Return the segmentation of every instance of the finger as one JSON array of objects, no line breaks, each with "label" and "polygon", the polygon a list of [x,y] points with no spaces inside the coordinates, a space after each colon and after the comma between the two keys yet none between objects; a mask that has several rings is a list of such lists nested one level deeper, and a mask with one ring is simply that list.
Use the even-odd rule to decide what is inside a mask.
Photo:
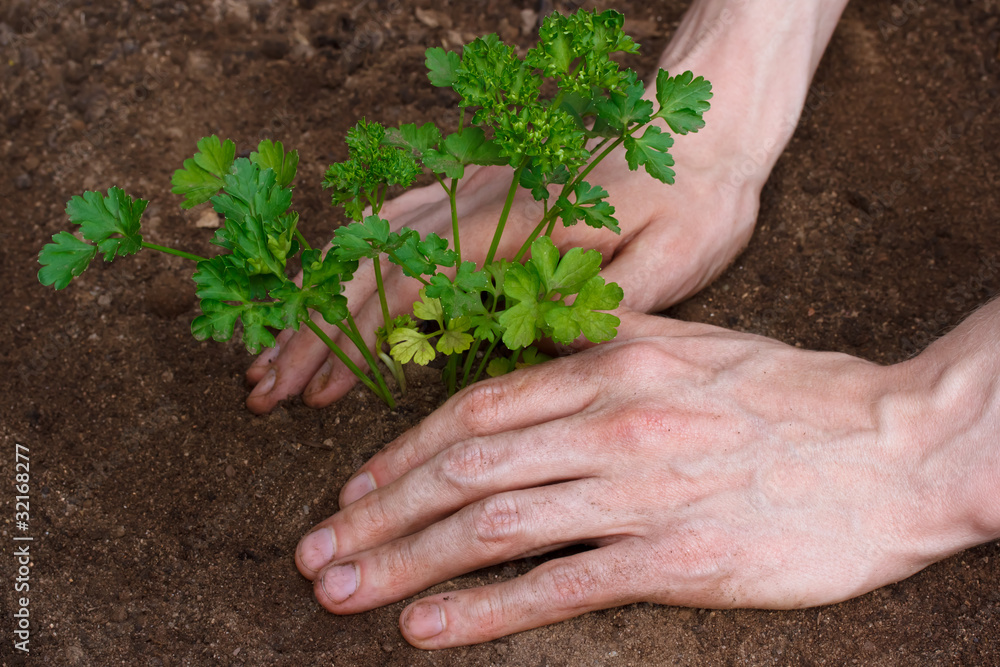
[{"label": "finger", "polygon": [[246,381],[252,386],[256,385],[267,373],[271,366],[277,359],[282,348],[296,333],[294,330],[287,329],[280,332],[276,337],[276,342],[274,346],[266,349],[261,352],[248,369],[246,373]]},{"label": "finger", "polygon": [[256,414],[268,413],[278,402],[299,393],[305,385],[320,368],[329,354],[329,350],[311,330],[303,325],[298,331],[286,336],[286,340],[281,342],[278,354],[271,362],[246,400],[247,407]]},{"label": "finger", "polygon": [[588,612],[636,602],[648,598],[651,586],[650,575],[635,556],[636,538],[626,538],[603,547],[564,558],[552,560],[513,580],[478,588],[444,593],[427,597],[407,607],[400,616],[400,629],[405,639],[418,648],[434,649],[478,643],[572,618]]},{"label": "finger", "polygon": [[417,426],[398,438],[367,462],[341,491],[340,502],[342,508],[374,489],[386,485],[453,444],[470,438],[517,430],[562,418],[582,411],[597,397],[601,389],[599,378],[587,372],[587,368],[568,358],[525,369],[499,378],[479,382],[461,391]]},{"label": "finger", "polygon": [[355,613],[398,601],[438,583],[477,569],[516,558],[525,553],[555,544],[605,538],[619,531],[616,512],[596,510],[592,499],[601,494],[602,479],[588,479],[494,495],[466,507],[452,516],[417,533],[351,556],[349,560],[340,560],[321,571],[314,585],[317,600],[327,609],[338,614]]},{"label": "finger", "polygon": [[296,551],[296,562],[303,575],[310,578],[335,557],[340,559],[416,532],[470,504],[498,493],[597,475],[609,463],[599,443],[579,441],[580,435],[588,436],[594,432],[587,428],[584,416],[574,416],[520,431],[467,440],[441,452],[423,465],[415,468],[395,481],[367,495],[321,523],[301,541]]}]

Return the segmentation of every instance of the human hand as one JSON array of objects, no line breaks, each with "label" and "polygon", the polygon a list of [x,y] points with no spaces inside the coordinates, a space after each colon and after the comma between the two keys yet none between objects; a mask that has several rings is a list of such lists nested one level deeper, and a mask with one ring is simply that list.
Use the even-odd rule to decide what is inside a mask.
[{"label": "human hand", "polygon": [[592,544],[596,549],[549,561],[519,578],[479,588],[429,596],[405,608],[399,621],[405,639],[420,648],[438,648],[480,642],[600,609],[640,601],[687,606],[793,608],[841,601],[902,578],[953,552],[989,538],[968,512],[969,471],[984,453],[953,448],[933,415],[956,416],[955,379],[948,380],[948,402],[941,402],[939,370],[917,360],[886,368],[842,354],[803,351],[762,337],[630,313],[616,342],[471,386],[367,462],[340,492],[341,509],[299,543],[295,561],[324,607],[337,614],[356,613],[404,599],[442,581],[482,567],[576,543]]}]

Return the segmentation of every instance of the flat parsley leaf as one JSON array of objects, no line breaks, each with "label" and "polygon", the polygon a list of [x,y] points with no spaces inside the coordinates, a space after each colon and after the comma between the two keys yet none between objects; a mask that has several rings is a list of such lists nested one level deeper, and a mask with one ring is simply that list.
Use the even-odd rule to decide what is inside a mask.
[{"label": "flat parsley leaf", "polygon": [[435,351],[429,340],[430,336],[421,333],[415,329],[405,328],[395,328],[386,341],[392,346],[390,353],[395,360],[403,364],[413,361],[419,365],[425,365],[435,358]]},{"label": "flat parsley leaf", "polygon": [[562,194],[557,200],[557,205],[559,209],[559,215],[565,226],[574,225],[577,221],[582,220],[589,226],[599,229],[607,228],[616,233],[620,233],[620,229],[614,216],[615,208],[605,200],[608,196],[608,192],[599,186],[593,186],[582,180],[574,187],[573,193],[577,202],[571,203],[567,197]]},{"label": "flat parsley leaf", "polygon": [[87,268],[97,252],[97,248],[66,231],[61,231],[52,237],[52,243],[46,244],[40,252],[38,261],[42,266],[38,273],[39,280],[43,285],[52,286],[57,290],[63,289],[70,283],[72,279],[82,274]]},{"label": "flat parsley leaf", "polygon": [[656,81],[656,97],[660,107],[652,117],[663,118],[668,124],[673,132],[683,135],[689,132],[696,132],[704,126],[703,113],[711,107],[708,101],[713,96],[711,83],[700,76],[695,79],[689,70],[672,78],[667,71],[660,69]]},{"label": "flat parsley leaf", "polygon": [[172,180],[173,187],[171,192],[186,196],[181,208],[188,209],[207,201],[223,187],[222,177],[229,172],[235,158],[235,144],[230,140],[221,143],[217,135],[201,139],[197,144],[198,153],[183,162],[183,169],[175,170]]},{"label": "flat parsley leaf", "polygon": [[294,180],[299,162],[299,156],[298,151],[294,150],[285,153],[282,142],[272,142],[269,138],[261,141],[256,152],[252,152],[249,157],[250,161],[264,169],[270,168],[275,172],[277,183],[282,187],[287,186]]},{"label": "flat parsley leaf", "polygon": [[658,126],[650,125],[646,129],[642,137],[638,139],[632,136],[627,137],[624,142],[626,150],[626,160],[630,169],[634,171],[640,165],[644,165],[648,174],[664,183],[673,184],[675,173],[672,168],[674,161],[668,150],[674,144],[671,135],[662,132]]},{"label": "flat parsley leaf", "polygon": [[446,51],[440,47],[433,47],[426,50],[425,55],[425,64],[428,69],[428,77],[432,85],[439,87],[452,87],[456,80],[456,72],[460,64],[460,58],[458,54],[452,51]]}]

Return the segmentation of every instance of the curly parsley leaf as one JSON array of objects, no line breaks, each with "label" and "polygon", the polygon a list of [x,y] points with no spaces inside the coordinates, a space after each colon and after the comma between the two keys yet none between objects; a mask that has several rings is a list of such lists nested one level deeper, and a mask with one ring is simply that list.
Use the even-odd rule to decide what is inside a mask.
[{"label": "curly parsley leaf", "polygon": [[674,184],[675,171],[671,168],[674,164],[674,160],[668,150],[673,144],[673,140],[670,135],[662,132],[658,127],[651,125],[646,127],[644,134],[639,138],[632,136],[627,137],[624,142],[626,150],[626,160],[631,171],[636,169],[643,164],[648,174],[666,184]]},{"label": "curly parsley leaf", "polygon": [[599,186],[593,186],[582,180],[572,189],[576,200],[573,204],[566,196],[562,195],[557,199],[557,205],[559,209],[559,215],[565,226],[575,225],[577,221],[582,220],[589,226],[599,229],[606,228],[616,233],[621,233],[616,220],[613,216],[615,209],[612,205],[604,200],[609,196],[608,192]]},{"label": "curly parsley leaf", "polygon": [[82,274],[87,268],[97,252],[97,248],[66,231],[62,231],[52,236],[52,243],[46,244],[40,252],[38,260],[42,267],[38,272],[39,281],[44,285],[53,287],[57,290],[63,289],[70,283],[72,279]]},{"label": "curly parsley leaf", "polygon": [[713,96],[711,83],[700,76],[695,78],[690,71],[671,77],[667,71],[660,69],[656,81],[656,97],[660,107],[652,118],[663,118],[668,124],[673,132],[683,135],[689,132],[696,132],[704,126],[703,114],[710,108],[709,100]]},{"label": "curly parsley leaf", "polygon": [[223,187],[222,177],[229,172],[235,157],[235,144],[229,139],[222,143],[216,135],[200,139],[197,144],[198,151],[193,157],[184,161],[183,168],[175,171],[172,178],[172,192],[186,197],[181,208],[189,209],[210,199]]}]

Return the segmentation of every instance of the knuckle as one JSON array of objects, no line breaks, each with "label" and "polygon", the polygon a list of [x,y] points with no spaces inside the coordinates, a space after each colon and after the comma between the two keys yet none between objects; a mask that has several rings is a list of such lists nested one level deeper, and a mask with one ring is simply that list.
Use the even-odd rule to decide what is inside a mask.
[{"label": "knuckle", "polygon": [[649,443],[658,443],[667,435],[675,436],[679,435],[680,424],[676,418],[672,418],[667,411],[655,406],[643,405],[637,405],[621,410],[608,420],[609,440],[612,444],[628,448],[632,448]]},{"label": "knuckle", "polygon": [[518,534],[521,522],[516,502],[509,496],[501,495],[486,499],[473,506],[470,517],[473,536],[480,542],[491,543],[510,540]]},{"label": "knuckle", "polygon": [[475,384],[468,388],[458,396],[455,408],[456,416],[460,424],[470,433],[474,435],[485,435],[493,432],[499,422],[507,396],[502,382],[484,382]]},{"label": "knuckle", "polygon": [[495,456],[481,440],[470,440],[447,451],[443,458],[440,471],[445,482],[452,487],[461,490],[480,487],[487,477],[496,460]]},{"label": "knuckle", "polygon": [[385,534],[389,527],[391,522],[390,516],[383,504],[377,500],[366,496],[349,508],[351,529],[354,534],[368,538],[381,536]]},{"label": "knuckle", "polygon": [[410,437],[405,437],[396,442],[391,454],[388,458],[387,465],[391,474],[395,477],[399,477],[420,465],[423,461],[421,450],[414,444],[414,439]]},{"label": "knuckle", "polygon": [[479,598],[468,611],[473,626],[485,630],[506,627],[509,623],[506,600],[502,595],[491,594],[487,593]]},{"label": "knuckle", "polygon": [[594,573],[584,567],[578,565],[558,564],[548,569],[545,575],[545,584],[550,593],[551,600],[560,610],[576,610],[587,607],[595,592],[599,583]]},{"label": "knuckle", "polygon": [[389,590],[397,590],[412,586],[415,576],[415,570],[420,569],[421,565],[415,558],[411,544],[407,540],[402,540],[385,550],[378,558],[378,567],[381,571],[379,584]]},{"label": "knuckle", "polygon": [[610,350],[610,360],[616,375],[633,376],[638,372],[651,372],[662,373],[664,368],[670,368],[677,364],[678,359],[665,348],[661,342],[650,339],[638,339],[629,341]]}]

